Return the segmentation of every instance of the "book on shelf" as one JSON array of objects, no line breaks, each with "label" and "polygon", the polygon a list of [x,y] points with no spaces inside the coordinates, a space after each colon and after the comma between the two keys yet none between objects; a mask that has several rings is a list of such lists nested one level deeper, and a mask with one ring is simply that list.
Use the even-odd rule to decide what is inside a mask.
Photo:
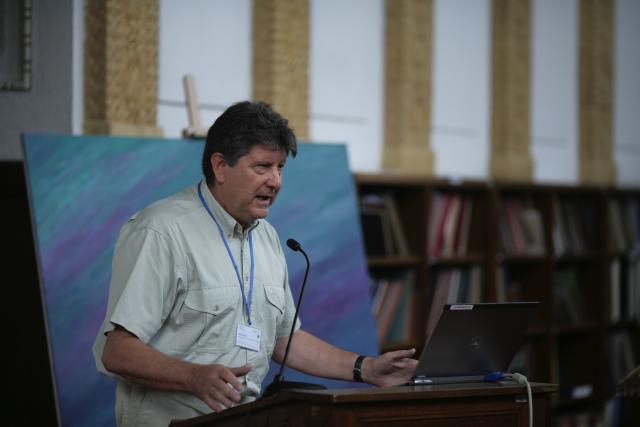
[{"label": "book on shelf", "polygon": [[526,208],[522,210],[520,217],[526,244],[526,252],[530,255],[543,255],[545,252],[545,247],[544,228],[542,216],[540,211],[534,208]]},{"label": "book on shelf", "polygon": [[434,328],[445,304],[467,303],[473,304],[482,302],[483,296],[482,269],[478,266],[473,266],[469,268],[446,268],[436,272],[431,276],[430,289],[427,296],[427,307],[429,307],[428,318],[426,327],[427,335],[430,335]]},{"label": "book on shelf", "polygon": [[413,304],[413,291],[414,287],[410,277],[403,287],[403,290],[400,302],[392,320],[386,335],[383,342],[392,343],[407,342],[413,335]]},{"label": "book on shelf", "polygon": [[367,256],[381,256],[392,255],[393,251],[391,236],[390,225],[386,211],[368,206],[361,206],[360,213],[360,217],[365,247],[365,252]]},{"label": "book on shelf", "polygon": [[621,262],[619,259],[615,259],[610,262],[609,299],[609,321],[613,323],[620,322],[622,319],[622,294],[621,271]]},{"label": "book on shelf", "polygon": [[592,252],[595,246],[595,208],[593,204],[586,201],[558,198],[553,205],[553,210],[554,222],[552,232],[555,254],[559,256],[567,254],[572,255],[579,255]]},{"label": "book on shelf", "polygon": [[623,292],[623,299],[626,300],[626,305],[624,308],[624,320],[640,324],[640,258],[630,258],[627,263],[626,274],[623,281],[624,285]]},{"label": "book on shelf", "polygon": [[609,232],[609,242],[608,249],[611,251],[621,253],[626,251],[628,247],[628,243],[627,241],[629,234],[628,230],[626,228],[627,222],[623,215],[620,204],[616,199],[609,199],[607,203],[608,222]]},{"label": "book on shelf", "polygon": [[553,217],[552,238],[555,252],[556,256],[561,256],[567,253],[568,250],[567,245],[567,233],[564,222],[562,218],[560,204],[559,200],[556,199],[555,203],[553,203]]},{"label": "book on shelf", "polygon": [[631,199],[626,201],[625,206],[625,211],[629,240],[630,254],[632,257],[636,257],[640,256],[640,200],[636,199]]},{"label": "book on shelf", "polygon": [[505,253],[517,255],[542,255],[545,251],[544,226],[541,213],[538,209],[534,207],[530,199],[523,200],[513,197],[506,197],[501,201],[500,229],[501,237]]},{"label": "book on shelf", "polygon": [[467,195],[434,193],[433,200],[429,219],[428,234],[429,255],[436,256],[450,257],[456,255],[461,256],[466,255],[467,251],[472,211],[472,198]]},{"label": "book on shelf", "polygon": [[429,242],[430,254],[433,256],[439,256],[441,253],[444,241],[445,226],[450,209],[453,201],[452,196],[436,194],[434,198],[434,205],[431,213],[433,220],[432,224],[430,226],[430,231]]},{"label": "book on shelf", "polygon": [[457,229],[458,219],[462,203],[461,195],[455,194],[450,196],[450,204],[443,222],[443,229],[441,232],[442,242],[438,255],[443,256],[450,256],[454,254],[455,233]]},{"label": "book on shelf", "polygon": [[404,284],[402,281],[394,280],[390,280],[389,288],[383,301],[376,319],[378,334],[378,339],[380,343],[382,343],[388,332],[394,317],[401,301],[404,288]]},{"label": "book on shelf", "polygon": [[556,271],[554,276],[553,293],[553,303],[554,323],[558,326],[577,326],[581,324],[585,321],[585,314],[584,299],[578,284],[578,272],[574,269],[570,268]]},{"label": "book on shelf", "polygon": [[519,220],[520,220],[521,206],[519,202],[512,198],[504,200],[505,214],[505,220],[507,224],[508,235],[511,240],[512,254],[521,254],[525,253],[526,246],[525,245],[524,237]]},{"label": "book on shelf", "polygon": [[635,369],[637,365],[634,354],[630,336],[627,331],[619,331],[612,334],[608,337],[608,343],[609,371],[611,376],[611,380],[614,385],[620,383],[629,373]]},{"label": "book on shelf", "polygon": [[410,253],[405,233],[396,204],[394,197],[390,194],[381,194],[380,196],[383,204],[387,210],[390,223],[390,228],[394,246],[394,255],[406,256]]},{"label": "book on shelf", "polygon": [[468,248],[469,232],[470,232],[473,207],[473,200],[470,196],[464,196],[463,201],[461,216],[457,230],[455,240],[455,248],[457,256],[463,256],[467,254]]},{"label": "book on shelf", "polygon": [[378,284],[373,287],[373,291],[371,307],[372,314],[376,323],[378,335],[378,339],[380,343],[392,341],[402,341],[411,336],[412,316],[412,304],[414,281],[414,272],[411,270],[406,270],[401,273],[397,273],[392,276],[374,279]]},{"label": "book on shelf", "polygon": [[581,233],[582,229],[581,225],[581,218],[575,204],[569,201],[563,201],[561,204],[561,211],[563,220],[565,224],[565,229],[568,231],[567,235],[569,244],[568,245],[572,254],[581,254],[585,252],[584,241]]},{"label": "book on shelf", "polygon": [[389,280],[385,278],[378,279],[372,278],[371,295],[371,313],[375,320],[378,317],[382,304],[389,287]]},{"label": "book on shelf", "polygon": [[443,213],[446,200],[446,196],[439,193],[435,193],[431,199],[431,204],[429,212],[427,232],[428,234],[427,238],[429,255],[433,255],[435,243],[437,238],[437,233],[440,223],[440,219]]},{"label": "book on shelf", "polygon": [[450,277],[452,273],[452,269],[444,269],[446,270],[432,273],[428,295],[427,307],[429,307],[428,318],[426,328],[426,336],[430,336],[441,313],[443,308],[447,301],[451,284]]},{"label": "book on shelf", "polygon": [[517,351],[509,367],[508,372],[518,372],[528,377],[529,381],[535,381],[536,379],[534,351],[534,344],[530,341],[525,341]]},{"label": "book on shelf", "polygon": [[406,237],[393,195],[384,193],[382,194],[369,194],[360,198],[360,216],[366,252],[367,256],[376,256],[409,255],[409,249]]}]

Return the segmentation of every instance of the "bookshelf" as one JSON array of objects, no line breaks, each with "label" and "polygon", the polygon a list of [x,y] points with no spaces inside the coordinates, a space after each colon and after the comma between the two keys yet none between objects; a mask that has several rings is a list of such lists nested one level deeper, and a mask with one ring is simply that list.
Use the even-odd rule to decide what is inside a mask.
[{"label": "bookshelf", "polygon": [[[389,177],[380,181],[377,176],[362,175],[356,180],[361,211],[368,216],[376,205],[384,205],[383,200],[392,201],[394,212],[380,215],[383,221],[362,221],[363,233],[371,282],[372,312],[377,325],[380,347],[388,350],[406,347],[418,347],[423,340],[418,331],[426,320],[420,302],[426,300],[426,288],[418,285],[426,281],[427,266],[425,234],[428,199],[427,189],[421,180],[408,177]],[[400,337],[392,332],[394,322],[404,324],[405,333]],[[394,297],[386,298],[393,287],[408,288],[394,291],[401,294],[399,302]],[[385,314],[384,303],[396,306]],[[397,221],[402,225],[400,230],[394,222],[393,216],[397,216]]]},{"label": "bookshelf", "polygon": [[[541,301],[540,309],[529,330],[521,350],[511,366],[536,381],[559,383],[560,387],[553,404],[556,425],[598,425],[607,414],[622,412],[623,422],[640,422],[637,406],[618,402],[619,398],[613,399],[617,382],[640,362],[640,188],[622,188],[598,186],[541,185],[520,183],[469,181],[455,182],[421,177],[384,174],[355,174],[354,179],[360,201],[382,197],[395,219],[388,221],[387,232],[381,227],[363,227],[365,243],[377,238],[387,240],[387,250],[371,253],[367,244],[369,272],[374,283],[397,281],[404,291],[387,313],[380,325],[387,328],[405,329],[403,333],[379,334],[380,348],[386,350],[416,346],[419,351],[432,325],[435,309],[447,302]],[[377,303],[383,308],[387,299],[378,294]],[[404,241],[404,250],[398,250],[398,240]],[[374,285],[371,298],[377,298]]]}]

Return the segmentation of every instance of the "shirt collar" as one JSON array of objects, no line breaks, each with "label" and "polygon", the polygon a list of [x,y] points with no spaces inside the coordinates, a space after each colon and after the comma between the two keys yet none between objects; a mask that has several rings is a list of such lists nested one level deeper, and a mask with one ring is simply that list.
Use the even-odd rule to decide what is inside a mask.
[{"label": "shirt collar", "polygon": [[[205,181],[204,180],[199,183],[204,198],[211,211],[222,228],[224,233],[227,235],[233,235],[236,233],[243,234],[243,226],[235,220],[219,203],[214,197]],[[251,231],[259,224],[259,220],[256,219],[250,223],[247,231]]]}]

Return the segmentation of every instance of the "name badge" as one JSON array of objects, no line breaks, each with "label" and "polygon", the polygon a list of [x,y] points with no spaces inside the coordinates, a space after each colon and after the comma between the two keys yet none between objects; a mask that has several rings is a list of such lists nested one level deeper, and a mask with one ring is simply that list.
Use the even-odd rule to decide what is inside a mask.
[{"label": "name badge", "polygon": [[237,328],[236,339],[236,345],[240,347],[248,349],[256,352],[260,350],[261,330],[257,328],[250,326],[242,324],[238,324]]}]

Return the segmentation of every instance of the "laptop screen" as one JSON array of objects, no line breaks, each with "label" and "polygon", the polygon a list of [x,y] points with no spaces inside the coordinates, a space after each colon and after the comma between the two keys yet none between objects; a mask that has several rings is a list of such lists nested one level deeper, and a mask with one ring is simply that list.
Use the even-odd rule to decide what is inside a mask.
[{"label": "laptop screen", "polygon": [[495,372],[506,372],[515,354],[522,343],[530,321],[539,302],[511,302],[509,303],[448,304],[444,306],[431,336],[427,340],[416,369],[414,379],[422,380],[413,383],[432,383],[480,380],[487,374]]}]

